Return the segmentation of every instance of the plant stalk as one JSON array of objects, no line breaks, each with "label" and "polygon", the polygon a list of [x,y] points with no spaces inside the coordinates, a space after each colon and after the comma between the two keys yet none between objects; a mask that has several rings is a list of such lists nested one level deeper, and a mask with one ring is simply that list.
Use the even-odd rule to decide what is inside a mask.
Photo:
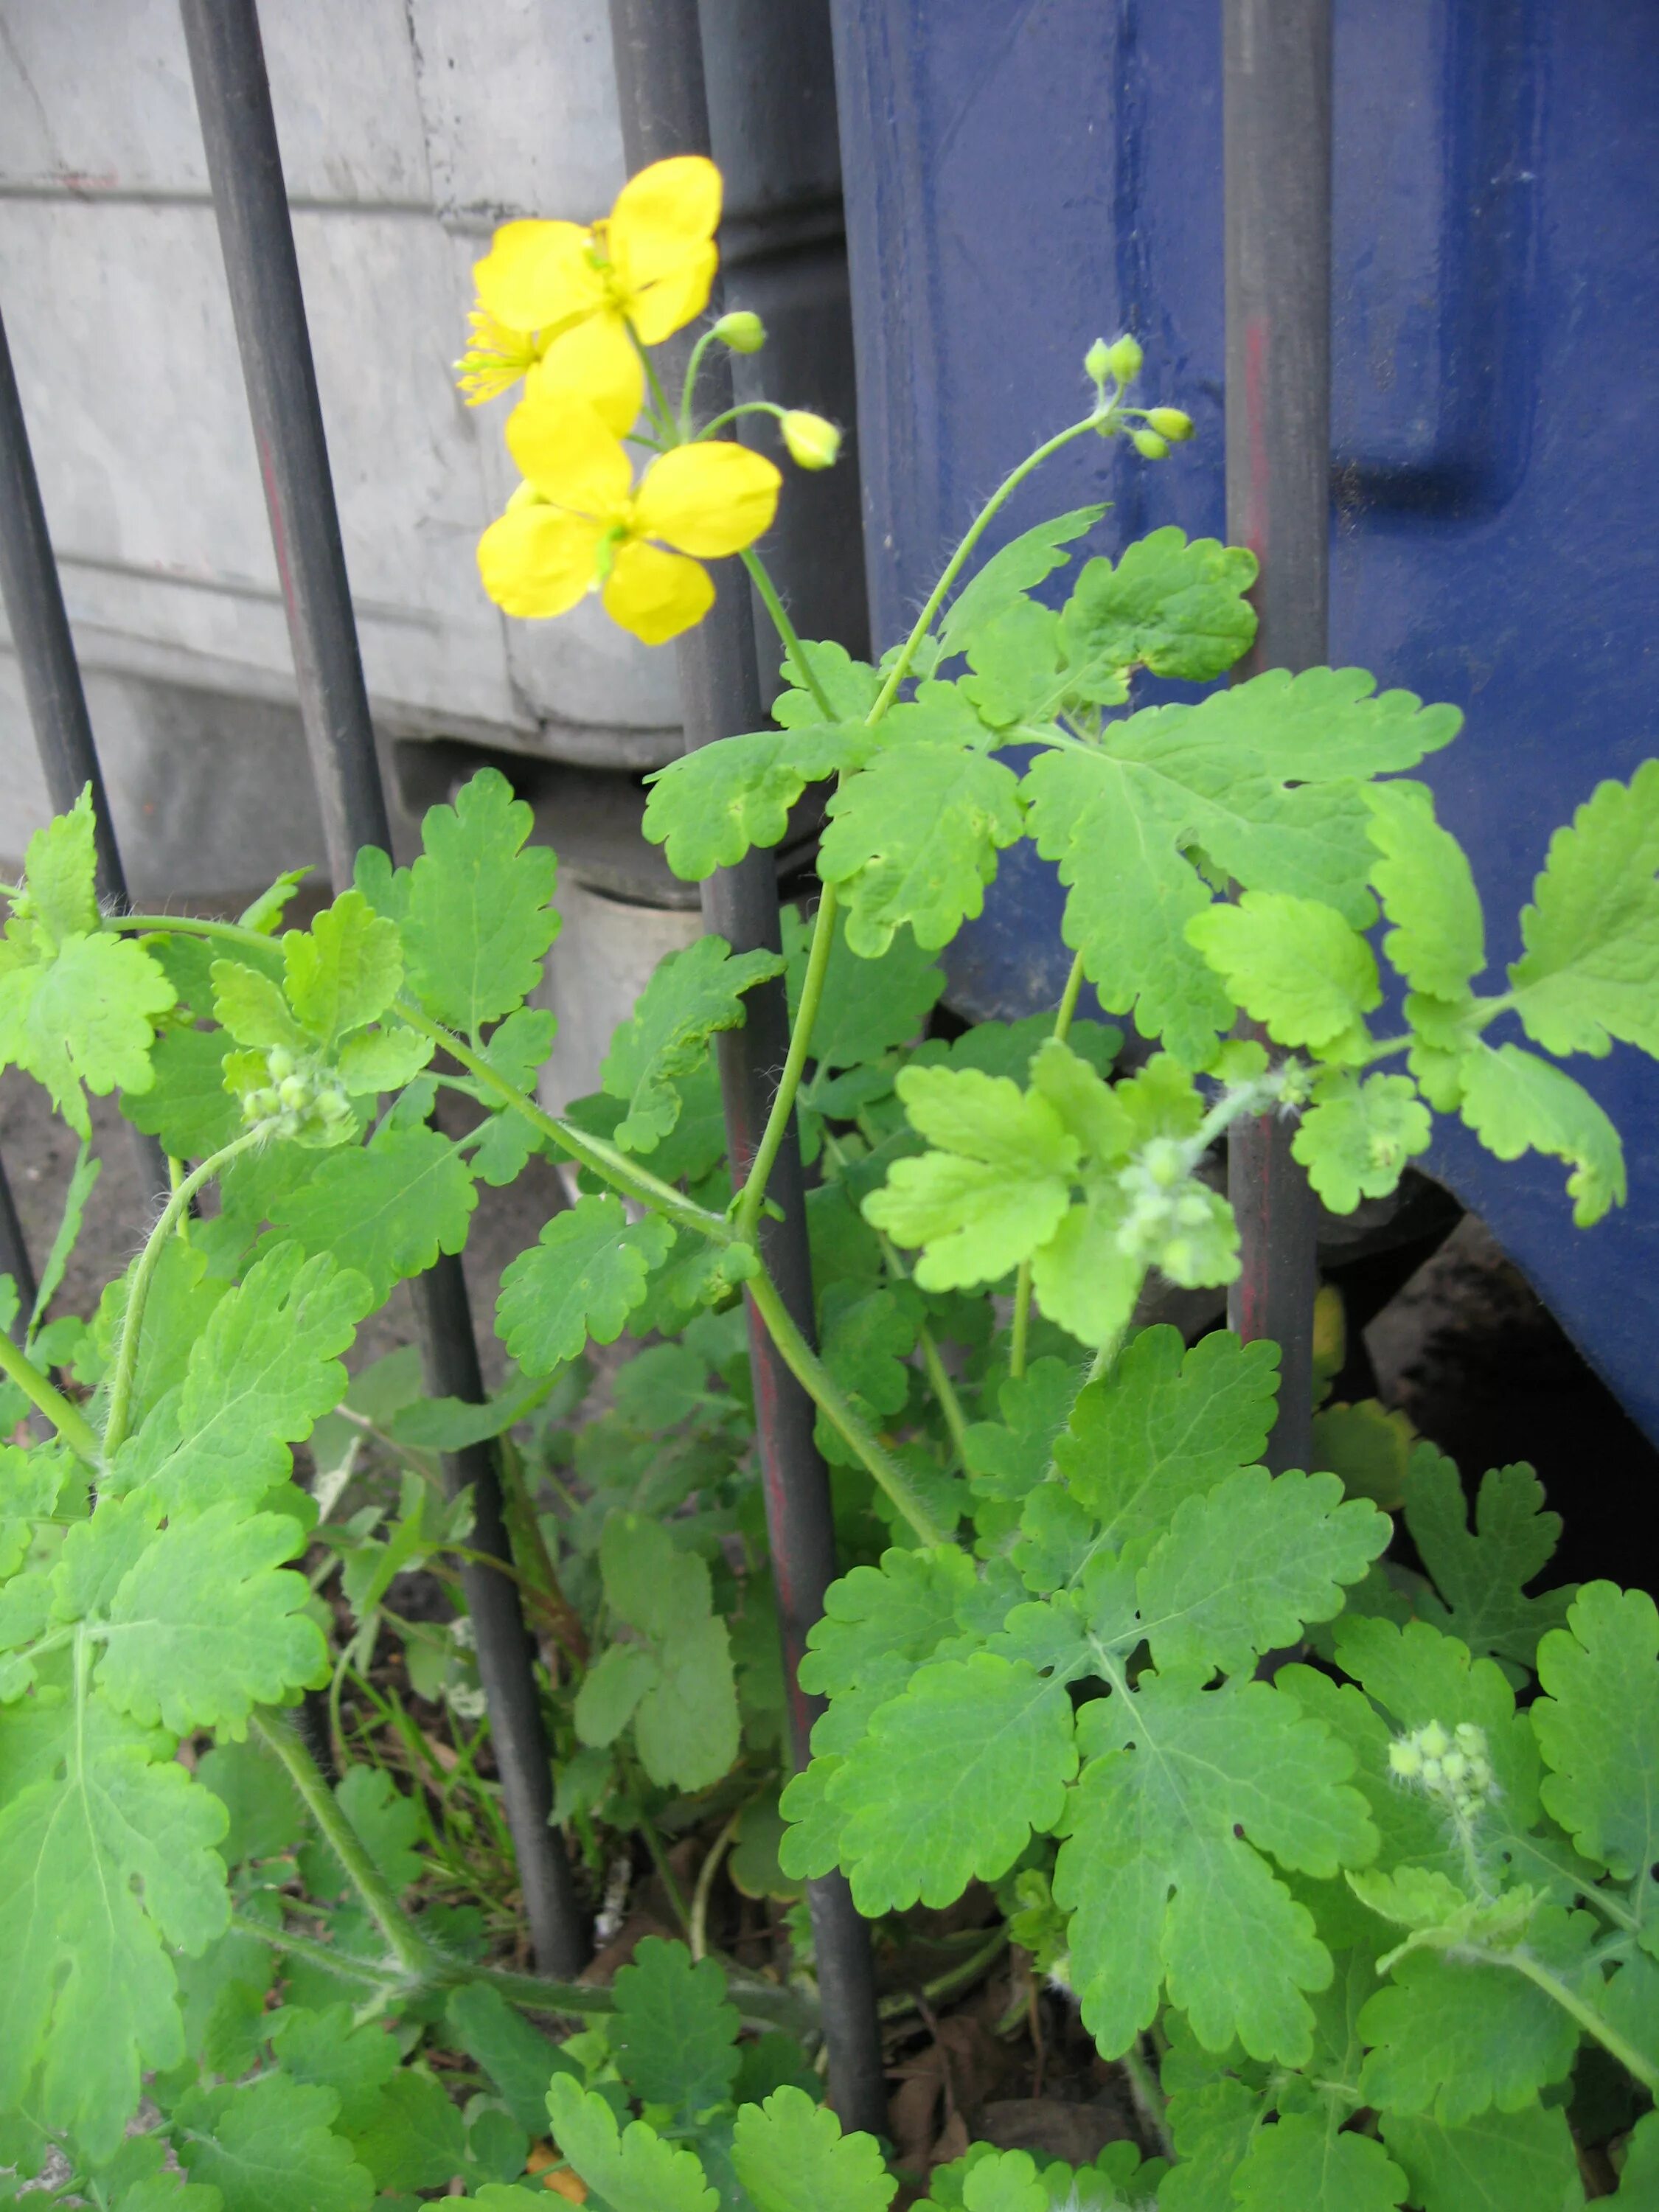
[{"label": "plant stalk", "polygon": [[102,1463],[99,1438],[79,1409],[52,1384],[4,1331],[0,1329],[0,1373],[16,1384],[78,1458],[95,1469]]},{"label": "plant stalk", "polygon": [[768,1119],[732,1218],[735,1235],[744,1241],[754,1243],[769,1179],[787,1133],[807,1059],[833,945],[837,902],[836,885],[825,882],[822,889],[802,990],[783,1069],[768,1112]]}]

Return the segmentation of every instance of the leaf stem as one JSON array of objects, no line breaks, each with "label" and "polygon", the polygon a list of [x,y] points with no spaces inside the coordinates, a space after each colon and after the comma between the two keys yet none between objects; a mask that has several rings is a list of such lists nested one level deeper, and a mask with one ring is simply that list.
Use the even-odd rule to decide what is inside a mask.
[{"label": "leaf stem", "polygon": [[17,1385],[77,1457],[95,1469],[100,1463],[100,1449],[96,1434],[77,1407],[61,1393],[3,1331],[0,1329],[0,1372]]},{"label": "leaf stem", "polygon": [[151,1284],[163,1248],[198,1191],[240,1154],[266,1139],[264,1128],[248,1129],[204,1161],[174,1187],[136,1263],[128,1295],[112,1377],[103,1447],[106,1459],[112,1460],[128,1434],[143,1315]]},{"label": "leaf stem", "polygon": [[722,1859],[735,1838],[745,1806],[740,1805],[730,1816],[706,1854],[694,1886],[688,1940],[692,1961],[700,1961],[706,1955],[708,1916],[714,1881]]},{"label": "leaf stem", "polygon": [[808,690],[827,722],[838,719],[813,670],[804,647],[763,561],[750,547],[741,550],[740,556],[781,640],[800,685]]},{"label": "leaf stem", "polygon": [[1054,1040],[1063,1042],[1066,1040],[1074,1018],[1084,979],[1084,955],[1079,951],[1075,955],[1057,1008],[1053,1034]]},{"label": "leaf stem", "polygon": [[1508,1953],[1479,1952],[1474,1955],[1517,1972],[1548,1996],[1627,2070],[1653,2096],[1659,2099],[1659,2064],[1647,2057],[1557,1976],[1522,1949]]},{"label": "leaf stem", "polygon": [[960,1962],[922,1985],[918,1992],[897,1991],[878,2002],[878,2013],[883,2020],[894,2019],[918,2008],[918,1999],[931,2004],[950,1996],[971,1985],[1008,1947],[1011,1939],[1006,1924],[1000,1925],[990,1939]]},{"label": "leaf stem", "polygon": [[785,1362],[926,1547],[948,1543],[949,1535],[937,1525],[910,1479],[882,1448],[850,1407],[830,1374],[801,1335],[771,1278],[763,1272],[750,1279],[745,1286]]},{"label": "leaf stem", "polygon": [[431,1974],[437,1954],[415,1929],[343,1811],[319,1769],[289,1722],[272,1708],[255,1708],[251,1717],[251,1729],[280,1761],[309,1814],[342,1865],[383,1936],[399,1968],[407,1975],[424,1980]]},{"label": "leaf stem", "polygon": [[1101,430],[1117,410],[1117,398],[1108,406],[1101,407],[1042,444],[1017,465],[986,501],[951,557],[900,651],[866,720],[872,726],[884,718],[907,674],[915,653],[930,629],[950,591],[988,524],[1020,485],[1048,459],[1086,431]]},{"label": "leaf stem", "polygon": [[1166,2118],[1166,2102],[1155,2071],[1142,2051],[1138,2037],[1118,2059],[1128,2082],[1138,2114],[1158,2153],[1173,2161],[1175,2152]]},{"label": "leaf stem", "polygon": [[837,896],[835,884],[824,883],[822,889],[801,994],[782,1071],[769,1108],[767,1121],[732,1216],[734,1235],[742,1241],[754,1243],[768,1181],[786,1135],[807,1058],[833,945]]},{"label": "leaf stem", "polygon": [[410,1977],[393,1966],[341,1951],[321,1941],[282,1926],[272,1926],[233,1907],[230,1917],[232,1929],[262,1940],[276,1950],[289,1953],[339,1974],[343,1978],[357,1980],[391,1992],[408,1988]]}]

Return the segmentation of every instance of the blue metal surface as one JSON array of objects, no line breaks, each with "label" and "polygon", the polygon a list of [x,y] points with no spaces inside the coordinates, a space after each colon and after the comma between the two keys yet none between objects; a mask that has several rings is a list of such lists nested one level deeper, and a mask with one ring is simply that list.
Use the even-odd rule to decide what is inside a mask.
[{"label": "blue metal surface", "polygon": [[[1624,777],[1659,746],[1654,665],[1659,630],[1659,407],[1653,403],[1653,333],[1659,325],[1659,10],[1620,1],[1337,0],[1332,658],[1467,710],[1465,734],[1427,769],[1444,818],[1469,848],[1486,906],[1495,988],[1550,834],[1605,776]],[[1073,449],[1006,515],[1004,537],[1091,496],[1114,499],[1106,545],[1171,521],[1198,535],[1221,532],[1222,225],[1218,14],[1209,0],[836,0],[838,78],[860,392],[859,432],[877,638],[896,636],[981,496],[1036,439],[1081,411],[1087,341],[1130,327],[1146,346],[1148,394],[1188,408],[1199,438],[1158,468],[1091,441]],[[1572,1065],[1624,1130],[1632,1170],[1629,1207],[1588,1233],[1572,1228],[1559,1163],[1500,1164],[1449,1127],[1430,1163],[1482,1216],[1650,1435],[1659,1428],[1659,1067],[1626,1048],[1608,1060]],[[1052,873],[1019,848],[951,957],[955,995],[982,1013],[1024,1012],[1057,998],[1065,967]]]}]

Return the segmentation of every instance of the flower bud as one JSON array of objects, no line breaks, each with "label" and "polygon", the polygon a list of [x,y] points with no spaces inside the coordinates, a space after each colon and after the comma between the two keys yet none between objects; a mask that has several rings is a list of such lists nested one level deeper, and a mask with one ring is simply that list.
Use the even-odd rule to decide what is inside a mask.
[{"label": "flower bud", "polygon": [[1133,442],[1138,453],[1146,459],[1154,461],[1167,458],[1170,449],[1168,441],[1155,431],[1141,428],[1133,432]]},{"label": "flower bud", "polygon": [[1096,385],[1104,384],[1109,374],[1110,350],[1104,338],[1097,338],[1090,347],[1085,357],[1084,366],[1085,373]]},{"label": "flower bud", "polygon": [[788,452],[798,465],[807,470],[821,470],[834,465],[838,456],[842,437],[839,429],[824,417],[806,410],[792,410],[786,411],[781,419],[781,432]]},{"label": "flower bud", "polygon": [[291,1074],[283,1079],[276,1087],[283,1108],[297,1110],[307,1105],[310,1098],[310,1086],[304,1076]]},{"label": "flower bud", "polygon": [[766,342],[767,333],[761,318],[751,311],[739,310],[722,314],[712,327],[712,336],[733,351],[745,356],[759,352]]},{"label": "flower bud", "polygon": [[1170,407],[1160,406],[1147,410],[1145,419],[1150,428],[1171,443],[1186,441],[1194,436],[1194,425],[1191,419],[1183,410]]},{"label": "flower bud", "polygon": [[1122,385],[1131,382],[1139,374],[1144,361],[1143,351],[1139,343],[1130,335],[1125,334],[1103,350],[1102,362],[1103,372]]},{"label": "flower bud", "polygon": [[293,1073],[295,1066],[294,1056],[287,1048],[278,1045],[269,1048],[266,1055],[267,1070],[272,1082],[278,1083]]}]

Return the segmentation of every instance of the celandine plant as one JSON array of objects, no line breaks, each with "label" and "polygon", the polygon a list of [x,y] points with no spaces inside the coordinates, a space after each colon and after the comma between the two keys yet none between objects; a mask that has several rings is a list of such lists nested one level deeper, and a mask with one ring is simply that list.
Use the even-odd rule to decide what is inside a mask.
[{"label": "celandine plant", "polygon": [[[1658,2203],[1659,1614],[1610,1583],[1529,1596],[1559,1528],[1524,1468],[1486,1475],[1470,1528],[1457,1471],[1370,1408],[1322,1415],[1319,1469],[1267,1474],[1274,1347],[1134,1324],[1156,1283],[1222,1285],[1237,1270],[1236,1225],[1205,1170],[1235,1118],[1279,1110],[1327,1206],[1386,1195],[1448,1114],[1500,1156],[1557,1155],[1585,1225],[1626,1195],[1619,1136],[1559,1059],[1659,1043],[1659,765],[1600,787],[1551,844],[1503,991],[1482,996],[1486,925],[1467,860],[1410,772],[1460,721],[1357,671],[1270,672],[1192,704],[1133,708],[1134,672],[1206,682],[1250,644],[1252,556],[1170,529],[1072,568],[1104,509],[1044,521],[975,566],[981,535],[1046,457],[1078,438],[1127,434],[1151,461],[1190,430],[1178,410],[1133,407],[1133,342],[1090,350],[1087,410],[1014,469],[974,522],[908,635],[872,667],[795,635],[757,556],[782,478],[696,411],[706,349],[762,343],[752,316],[705,331],[672,398],[650,349],[702,312],[714,269],[719,177],[687,160],[634,179],[604,224],[509,224],[481,264],[471,396],[526,381],[507,433],[526,482],[479,549],[485,586],[511,612],[551,616],[596,591],[615,620],[659,642],[707,612],[709,559],[741,551],[783,641],[775,726],[702,749],[654,779],[646,828],[688,881],[776,842],[809,784],[827,786],[816,909],[785,919],[793,1033],[768,1132],[740,1188],[727,1179],[709,1042],[781,963],[707,938],[664,962],[612,1043],[599,1094],[553,1116],[532,1096],[553,1024],[528,1004],[556,929],[553,860],[493,770],[430,812],[411,868],[374,851],[311,928],[278,933],[291,876],[234,923],[100,912],[87,801],[33,838],[0,948],[0,1054],[38,1079],[84,1141],[88,1093],[111,1093],[176,1163],[172,1200],[90,1322],[47,1317],[96,1170],[83,1154],[37,1310],[8,1338],[0,1498],[0,2160],[118,2212],[343,2212],[461,2183],[495,2212],[545,2200],[536,2171],[614,2212],[884,2212],[898,2177],[820,2102],[810,1943],[798,1912],[791,1971],[743,1973],[708,1954],[714,1873],[781,1905],[835,1866],[878,1920],[992,1884],[1012,1934],[1134,2086],[1143,2133],[1082,2170],[983,2145],[921,2180],[940,2212],[1156,2205],[1163,2212],[1558,2212],[1589,2197]],[[469,1515],[439,1490],[434,1454],[497,1435],[520,1585],[539,1638],[563,1826],[616,1906],[615,1838],[642,1837],[684,1917],[684,1943],[647,1942],[607,1990],[564,1988],[512,1971],[512,1880],[465,1631],[400,1614],[393,1578],[415,1565],[453,1583]],[[745,1408],[744,1295],[816,1402],[847,1560],[802,1678],[829,1699],[809,1770],[781,1786],[782,1698]],[[509,1184],[537,1152],[576,1165],[581,1191],[506,1273],[498,1317],[510,1375],[489,1407],[423,1399],[402,1354],[348,1375],[341,1358],[396,1284],[464,1245],[478,1183]],[[1054,1014],[928,1038],[943,949],[1021,838],[1060,867],[1073,972]],[[818,1348],[796,1330],[757,1249],[769,1170],[792,1113],[810,1163]],[[573,1427],[585,1346],[656,1336],[623,1371],[611,1410]],[[326,1782],[285,1711],[323,1689],[343,1778]],[[830,426],[767,405],[797,463],[834,459]],[[714,1827],[689,1899],[675,1890],[664,1838]],[[1127,1070],[1119,1032],[1077,1012],[1085,981],[1153,1048]],[[433,1125],[441,1087],[468,1102],[465,1135]],[[1405,988],[1397,1027],[1375,1036],[1387,969]],[[1387,1561],[1397,1510],[1422,1571]],[[935,1998],[1000,1953],[1001,1927]],[[556,2045],[531,2013],[587,2020]],[[1276,1049],[1231,1036],[1243,1012]]]}]

